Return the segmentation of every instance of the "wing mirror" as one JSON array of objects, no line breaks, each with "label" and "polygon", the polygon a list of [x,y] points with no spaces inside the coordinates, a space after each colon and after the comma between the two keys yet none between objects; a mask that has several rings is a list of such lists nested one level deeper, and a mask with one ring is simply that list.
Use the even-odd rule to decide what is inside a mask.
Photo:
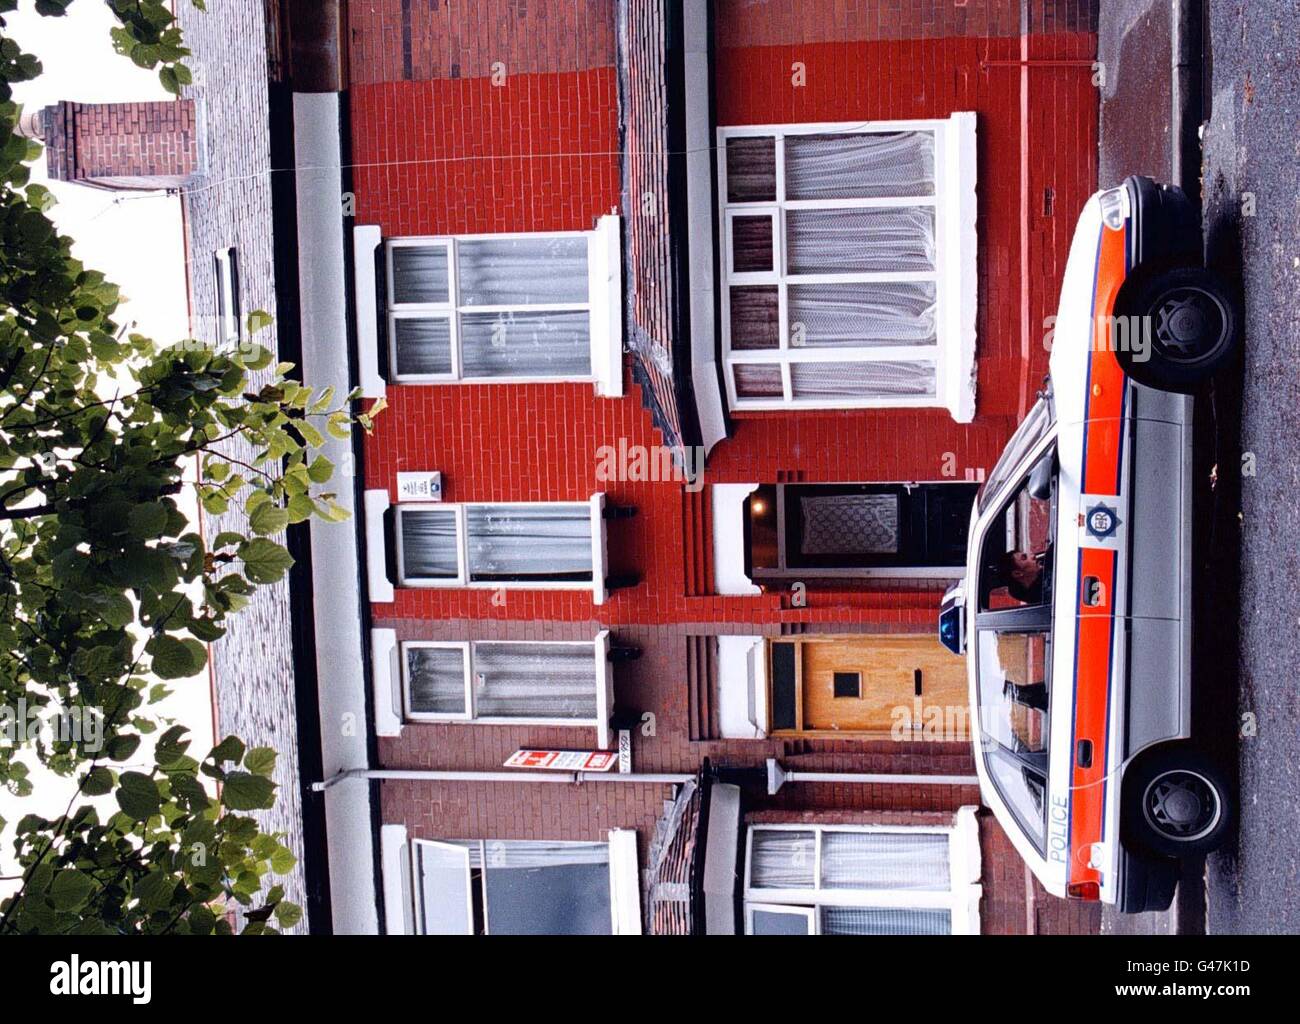
[{"label": "wing mirror", "polygon": [[1049,452],[1034,466],[1029,475],[1027,489],[1031,497],[1037,500],[1045,501],[1050,500],[1052,493],[1056,468],[1055,461],[1055,452]]}]

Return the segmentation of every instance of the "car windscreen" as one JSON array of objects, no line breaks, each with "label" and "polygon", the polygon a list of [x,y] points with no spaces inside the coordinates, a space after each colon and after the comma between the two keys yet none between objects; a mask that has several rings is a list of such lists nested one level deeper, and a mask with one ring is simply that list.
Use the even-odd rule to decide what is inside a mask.
[{"label": "car windscreen", "polygon": [[978,511],[985,512],[992,497],[1001,493],[1008,478],[1028,452],[1032,450],[1046,434],[1053,423],[1054,413],[1050,393],[1041,398],[1030,410],[1021,424],[1008,443],[1001,456],[989,474],[977,498]]}]

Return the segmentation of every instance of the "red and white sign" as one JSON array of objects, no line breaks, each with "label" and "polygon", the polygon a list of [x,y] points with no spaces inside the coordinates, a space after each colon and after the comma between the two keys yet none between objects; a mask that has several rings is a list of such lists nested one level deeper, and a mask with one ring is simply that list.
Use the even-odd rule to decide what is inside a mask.
[{"label": "red and white sign", "polygon": [[508,758],[503,766],[516,768],[603,772],[611,770],[617,762],[617,753],[605,751],[569,751],[521,749]]}]

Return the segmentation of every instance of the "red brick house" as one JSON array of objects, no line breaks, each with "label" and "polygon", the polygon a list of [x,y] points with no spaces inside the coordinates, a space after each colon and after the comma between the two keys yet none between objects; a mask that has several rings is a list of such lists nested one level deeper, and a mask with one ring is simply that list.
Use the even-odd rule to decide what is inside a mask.
[{"label": "red brick house", "polygon": [[[374,432],[331,456],[355,474],[356,535],[304,534],[293,595],[301,772],[322,781],[305,796],[307,883],[335,930],[870,933],[1091,931],[1096,910],[1053,900],[1036,885],[979,799],[970,748],[965,669],[934,638],[939,600],[963,571],[970,502],[1046,372],[1043,338],[1077,211],[1096,185],[1095,0],[478,0],[351,0],[314,5],[282,2],[269,21],[271,147],[294,157],[291,194],[272,193],[277,252],[297,255],[275,265],[282,353],[301,360],[308,383],[359,384],[365,405],[384,400]],[[612,770],[505,766],[519,750],[617,752]]]},{"label": "red brick house", "polygon": [[[1096,921],[1035,891],[994,822],[979,812],[962,712],[965,677],[932,639],[939,597],[961,568],[970,500],[1046,369],[1040,328],[1052,308],[1075,211],[1094,188],[1096,133],[1091,3],[892,3],[600,0],[401,6],[355,0],[346,7],[359,381],[389,405],[363,452],[377,769],[413,771],[378,783],[387,930],[557,928],[671,931],[1002,931],[1089,929]],[[548,786],[501,767],[518,749],[612,750],[611,714],[630,743],[630,774]],[[529,865],[601,912],[576,920],[539,893],[536,907],[495,873]],[[798,780],[768,785],[768,764]]]}]

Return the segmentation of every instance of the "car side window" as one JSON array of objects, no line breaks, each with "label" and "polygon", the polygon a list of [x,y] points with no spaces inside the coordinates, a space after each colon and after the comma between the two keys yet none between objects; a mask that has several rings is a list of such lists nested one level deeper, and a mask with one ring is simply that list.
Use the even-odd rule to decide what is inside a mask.
[{"label": "car side window", "polygon": [[1053,550],[1057,475],[1054,450],[1050,450],[1029,470],[986,533],[981,553],[980,611],[994,611],[1046,605],[1050,603],[1054,558]]},{"label": "car side window", "polygon": [[1045,835],[1045,798],[1047,789],[1051,660],[1051,639],[1049,629],[982,627],[978,637],[978,659],[979,723],[985,762],[996,788],[1026,834],[1042,849]]}]

